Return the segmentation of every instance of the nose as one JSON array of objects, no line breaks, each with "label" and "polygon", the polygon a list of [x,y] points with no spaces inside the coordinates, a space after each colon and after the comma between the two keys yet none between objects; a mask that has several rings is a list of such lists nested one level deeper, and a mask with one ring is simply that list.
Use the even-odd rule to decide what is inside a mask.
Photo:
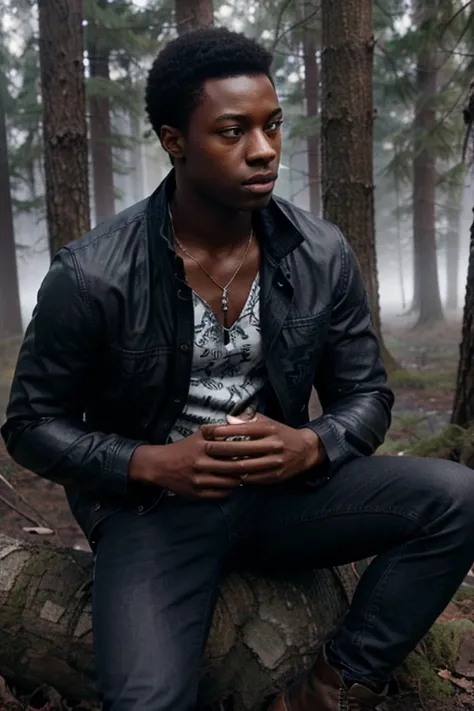
[{"label": "nose", "polygon": [[275,139],[270,139],[264,131],[256,130],[248,134],[249,137],[247,149],[247,161],[249,164],[262,163],[267,164],[272,162],[277,156],[277,152],[275,144]]}]

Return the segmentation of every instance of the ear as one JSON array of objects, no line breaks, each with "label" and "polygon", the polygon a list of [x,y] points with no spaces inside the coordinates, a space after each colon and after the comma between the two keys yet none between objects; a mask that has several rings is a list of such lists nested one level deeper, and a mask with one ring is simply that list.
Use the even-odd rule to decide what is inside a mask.
[{"label": "ear", "polygon": [[184,157],[185,147],[185,138],[181,131],[173,127],[166,125],[162,125],[160,133],[160,139],[163,147],[173,159],[181,159]]}]

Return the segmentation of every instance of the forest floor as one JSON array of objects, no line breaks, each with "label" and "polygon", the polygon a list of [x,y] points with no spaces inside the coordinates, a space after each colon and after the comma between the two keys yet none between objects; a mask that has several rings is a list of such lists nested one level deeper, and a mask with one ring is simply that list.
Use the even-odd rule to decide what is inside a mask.
[{"label": "forest floor", "polygon": [[[392,426],[379,453],[401,455],[420,440],[437,433],[450,421],[461,333],[460,317],[453,318],[438,327],[427,330],[416,329],[406,317],[393,317],[383,330],[387,347],[403,368],[402,372],[396,373],[391,383],[396,395]],[[2,532],[15,537],[47,536],[50,541],[56,544],[88,549],[88,545],[69,512],[62,488],[33,475],[15,464],[9,457],[0,440],[0,515]],[[434,703],[420,681],[415,689],[405,690],[392,701],[390,707],[394,711],[444,711],[457,711],[474,708],[474,631],[466,636],[463,649],[464,663],[461,673],[440,671],[440,678],[447,674],[445,689],[455,691],[454,695]],[[465,619],[474,623],[474,574],[467,577],[458,596],[446,610],[442,620]],[[12,371],[12,363],[0,363],[0,423],[2,419]],[[33,697],[21,707],[42,708],[46,711],[64,711],[65,706],[56,706],[40,694],[36,703]],[[0,678],[0,711],[8,707],[2,701],[2,686]]]}]

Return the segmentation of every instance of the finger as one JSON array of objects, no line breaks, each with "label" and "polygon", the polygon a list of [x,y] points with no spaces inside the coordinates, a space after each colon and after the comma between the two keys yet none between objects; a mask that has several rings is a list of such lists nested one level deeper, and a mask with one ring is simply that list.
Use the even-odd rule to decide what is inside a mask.
[{"label": "finger", "polygon": [[214,500],[219,499],[223,499],[227,498],[232,494],[232,490],[226,489],[203,489],[199,494],[196,499],[212,499]]},{"label": "finger", "polygon": [[275,471],[251,474],[244,480],[245,485],[276,485],[284,483],[285,479],[277,475]]},{"label": "finger", "polygon": [[233,490],[227,489],[204,489],[202,490],[177,494],[179,497],[188,501],[192,501],[194,502],[206,499],[223,499],[228,497],[232,495]]},{"label": "finger", "polygon": [[211,474],[207,468],[206,472],[195,476],[192,481],[193,485],[197,490],[210,489],[222,490],[227,489],[236,489],[240,484],[239,480],[235,477],[217,476],[215,474]]},{"label": "finger", "polygon": [[231,460],[209,459],[206,463],[206,470],[211,473],[237,477],[247,474],[276,470],[282,467],[283,459],[278,455],[269,455],[258,457],[251,459]]},{"label": "finger", "polygon": [[235,425],[228,424],[226,425],[214,425],[206,426],[206,431],[205,439],[215,439],[235,437],[250,437],[253,439],[262,439],[276,434],[277,429],[276,425],[270,422],[261,422],[256,420]]},{"label": "finger", "polygon": [[204,439],[208,440],[213,438],[213,434],[215,429],[216,429],[216,425],[212,424],[207,424],[205,425],[201,425],[199,429]]},{"label": "finger", "polygon": [[247,457],[257,457],[272,454],[280,454],[283,450],[283,442],[277,438],[270,437],[261,439],[244,441],[211,441],[206,443],[205,448],[205,452],[210,457],[216,458]]}]

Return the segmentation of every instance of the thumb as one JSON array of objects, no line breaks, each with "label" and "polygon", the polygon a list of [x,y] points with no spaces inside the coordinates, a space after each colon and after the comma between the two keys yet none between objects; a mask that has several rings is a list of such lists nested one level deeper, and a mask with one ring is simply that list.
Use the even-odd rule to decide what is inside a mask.
[{"label": "thumb", "polygon": [[260,419],[259,415],[256,413],[251,416],[253,417],[245,417],[245,412],[242,417],[238,417],[231,415],[226,415],[227,422],[232,425],[243,424],[250,422],[255,422]]},{"label": "thumb", "polygon": [[232,415],[226,415],[226,417],[227,423],[231,425],[244,424],[248,421]]}]

